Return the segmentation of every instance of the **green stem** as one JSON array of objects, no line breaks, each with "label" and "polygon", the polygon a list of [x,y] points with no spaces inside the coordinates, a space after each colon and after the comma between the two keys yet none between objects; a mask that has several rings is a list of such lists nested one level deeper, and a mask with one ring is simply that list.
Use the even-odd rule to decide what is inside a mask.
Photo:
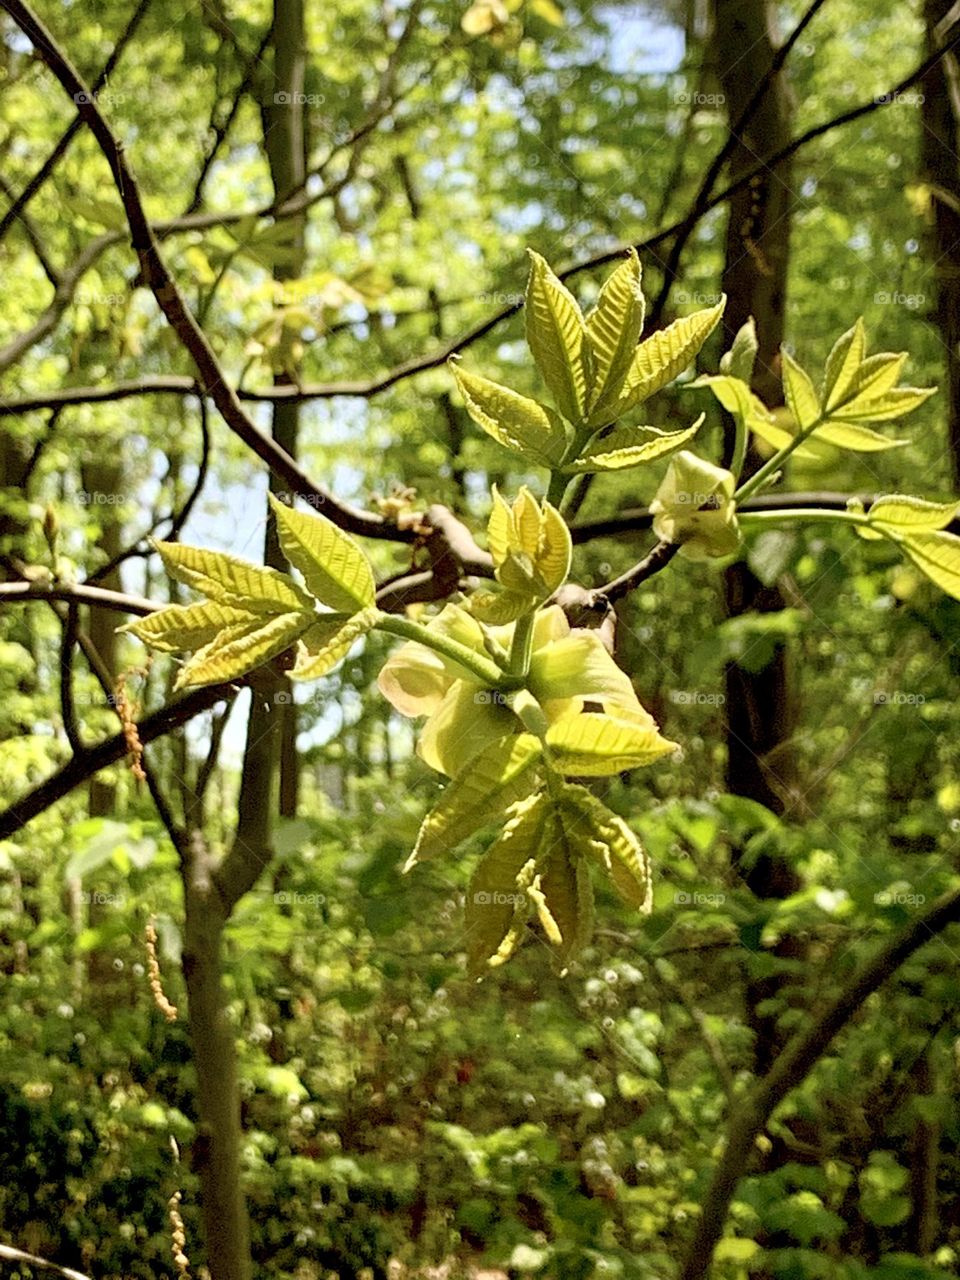
[{"label": "green stem", "polygon": [[525,678],[529,671],[532,649],[533,628],[537,612],[533,611],[523,615],[516,621],[512,641],[508,664],[508,671],[516,676]]},{"label": "green stem", "polygon": [[738,413],[734,416],[735,426],[735,436],[733,453],[730,465],[730,470],[738,481],[743,468],[745,460],[748,440],[748,431],[745,417]]},{"label": "green stem", "polygon": [[794,521],[812,522],[837,521],[861,525],[870,525],[869,517],[862,512],[836,510],[832,511],[819,508],[798,508],[766,511],[738,511],[738,522],[744,525],[758,523],[781,523]]},{"label": "green stem", "polygon": [[769,459],[747,480],[738,488],[734,495],[735,501],[739,504],[758,490],[770,476],[776,472],[796,449],[807,440],[824,421],[824,415],[819,415],[810,425],[799,432],[792,440]]},{"label": "green stem", "polygon": [[380,612],[374,625],[378,630],[416,642],[452,660],[475,676],[486,686],[496,689],[513,684],[505,671],[489,658],[451,638],[408,619]]}]

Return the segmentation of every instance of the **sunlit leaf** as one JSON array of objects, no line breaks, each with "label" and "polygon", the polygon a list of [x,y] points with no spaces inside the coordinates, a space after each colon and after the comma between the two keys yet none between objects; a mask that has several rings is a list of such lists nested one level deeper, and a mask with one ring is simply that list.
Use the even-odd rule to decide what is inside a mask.
[{"label": "sunlit leaf", "polygon": [[211,601],[206,601],[189,605],[172,605],[129,624],[120,629],[134,635],[144,643],[157,650],[168,652],[192,651],[203,647],[225,628],[242,623],[262,622],[262,616]]},{"label": "sunlit leaf", "polygon": [[639,840],[622,819],[584,788],[573,784],[565,784],[562,796],[566,830],[577,850],[597,862],[608,875],[620,896],[630,905],[646,913],[652,908],[652,881],[649,860]]},{"label": "sunlit leaf", "polygon": [[923,573],[946,593],[956,599],[960,600],[960,537],[943,531],[910,532],[902,538],[901,545],[908,556]]},{"label": "sunlit leaf", "polygon": [[807,431],[820,417],[820,408],[817,393],[812,381],[806,372],[785,350],[781,353],[783,373],[782,377],[785,400],[800,431]]},{"label": "sunlit leaf", "polygon": [[315,615],[311,612],[297,611],[258,618],[226,628],[215,639],[195,653],[181,668],[175,687],[198,686],[235,679],[255,669],[291,646],[312,623]]},{"label": "sunlit leaf", "polygon": [[527,343],[541,374],[554,397],[557,407],[568,421],[577,424],[585,415],[590,374],[588,364],[590,356],[583,317],[577,302],[540,255],[530,250],[531,265],[526,292],[524,312]]},{"label": "sunlit leaf", "polygon": [[357,640],[371,630],[376,623],[377,610],[369,608],[352,615],[330,615],[316,619],[300,638],[296,663],[290,673],[292,679],[302,681],[317,679],[331,671],[347,654]]},{"label": "sunlit leaf", "polygon": [[303,576],[307,589],[319,600],[333,610],[349,613],[373,604],[375,595],[375,584],[372,568],[366,556],[354,540],[321,514],[302,514],[283,504],[270,494],[270,503],[276,520],[281,549],[288,560]]},{"label": "sunlit leaf", "polygon": [[727,300],[724,296],[717,305],[676,320],[666,328],[651,335],[637,348],[618,400],[605,412],[591,413],[589,423],[598,427],[608,424],[643,402],[667,384],[688,367],[720,320]]},{"label": "sunlit leaf", "polygon": [[862,317],[856,321],[855,325],[839,338],[830,352],[826,363],[820,398],[825,409],[829,411],[848,395],[863,361],[865,348],[865,331]]},{"label": "sunlit leaf", "polygon": [[507,960],[522,940],[529,904],[524,888],[517,883],[526,864],[535,861],[539,853],[550,802],[542,793],[518,804],[500,835],[480,862],[470,881],[466,896],[465,925],[469,973],[479,977],[489,968],[498,966]]},{"label": "sunlit leaf", "polygon": [[551,468],[559,465],[567,446],[567,434],[563,423],[555,412],[533,400],[478,375],[468,373],[453,362],[451,368],[471,418],[491,437],[535,465]]},{"label": "sunlit leaf", "polygon": [[646,726],[595,713],[582,713],[562,718],[551,725],[545,736],[556,769],[569,776],[604,776],[643,766],[677,750],[679,745],[662,737],[655,726]]},{"label": "sunlit leaf", "polygon": [[645,311],[645,303],[641,285],[641,266],[636,251],[631,248],[627,257],[606,280],[600,291],[596,305],[586,318],[586,328],[592,354],[593,383],[590,404],[591,414],[602,413],[607,406],[617,398],[634,357],[642,328]]},{"label": "sunlit leaf", "polygon": [[491,743],[475,756],[466,771],[447,786],[440,799],[423,822],[414,848],[404,868],[407,872],[419,862],[449,852],[476,830],[493,821],[500,821],[507,808],[534,790],[536,768],[543,754],[540,742],[530,734],[515,734],[503,737]]},{"label": "sunlit leaf", "polygon": [[674,432],[663,432],[651,427],[637,428],[620,425],[603,437],[595,437],[576,460],[566,465],[563,470],[568,473],[615,471],[637,466],[668,454],[692,438],[702,425],[704,418],[703,413],[690,427]]},{"label": "sunlit leaf", "polygon": [[251,613],[266,614],[314,608],[312,600],[289,576],[274,569],[258,566],[225,553],[188,546],[180,543],[156,542],[154,546],[171,576],[198,590],[215,602]]}]

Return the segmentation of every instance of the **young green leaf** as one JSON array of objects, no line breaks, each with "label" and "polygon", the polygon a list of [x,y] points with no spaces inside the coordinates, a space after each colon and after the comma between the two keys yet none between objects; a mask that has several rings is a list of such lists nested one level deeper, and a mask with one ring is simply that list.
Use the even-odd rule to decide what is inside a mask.
[{"label": "young green leaf", "polygon": [[757,338],[754,318],[750,316],[736,334],[729,350],[721,358],[719,363],[720,373],[741,382],[749,387],[752,377],[759,346]]},{"label": "young green leaf", "polygon": [[529,249],[531,264],[525,298],[525,325],[527,342],[536,363],[560,411],[570,423],[579,423],[585,414],[591,374],[589,368],[590,353],[583,316],[574,298],[539,254]]},{"label": "young green leaf", "polygon": [[855,325],[837,340],[827,359],[820,395],[820,402],[828,412],[846,397],[856,378],[864,359],[865,343],[865,332],[862,317],[856,321]]},{"label": "young green leaf", "polygon": [[313,611],[313,601],[289,576],[271,568],[260,567],[224,553],[187,546],[181,543],[155,542],[154,547],[160,555],[166,569],[174,577],[206,595],[212,601],[250,613],[272,614],[301,609]]},{"label": "young green leaf", "polygon": [[567,448],[568,441],[567,430],[558,415],[552,410],[499,384],[461,369],[455,362],[451,362],[452,370],[470,417],[489,435],[503,446],[517,453],[529,463],[550,468],[558,466]]},{"label": "young green leaf", "polygon": [[546,741],[551,753],[551,759],[558,771],[568,776],[607,776],[646,765],[679,749],[677,744],[662,737],[656,728],[594,713],[582,713],[564,717],[553,723],[547,730]]},{"label": "young green leaf", "polygon": [[721,318],[726,302],[725,295],[717,305],[677,320],[668,327],[653,334],[637,348],[619,396],[614,404],[604,411],[590,412],[588,424],[599,428],[609,424],[641,403],[670,382],[691,363]]},{"label": "young green leaf", "polygon": [[898,532],[942,530],[955,519],[960,511],[960,501],[939,503],[901,494],[879,495],[871,504],[868,514],[871,523],[883,524]]},{"label": "young green leaf", "polygon": [[917,567],[933,582],[954,599],[960,600],[960,537],[943,531],[924,531],[905,534],[900,541],[905,552]]},{"label": "young green leaf", "polygon": [[176,689],[218,683],[237,678],[255,669],[293,645],[297,639],[311,624],[315,616],[312,611],[300,611],[256,617],[250,621],[227,627],[213,640],[195,653],[181,668],[175,685]]},{"label": "young green leaf", "polygon": [[524,868],[539,856],[549,804],[547,797],[542,792],[518,804],[499,837],[481,860],[470,881],[466,896],[465,926],[469,973],[476,977],[506,961],[520,943],[531,904],[522,884]]},{"label": "young green leaf", "polygon": [[907,440],[887,437],[864,426],[851,423],[843,423],[831,417],[830,421],[818,428],[813,434],[811,439],[858,452],[878,452],[900,447],[909,443]]},{"label": "young green leaf", "polygon": [[283,504],[270,494],[270,504],[276,520],[281,549],[289,562],[303,575],[307,590],[326,606],[338,612],[351,613],[373,604],[375,596],[375,582],[370,562],[354,540],[321,514],[302,514]]},{"label": "young green leaf", "polygon": [[782,378],[785,400],[800,431],[807,431],[820,416],[820,408],[816,390],[809,376],[787,351],[782,350]]},{"label": "young green leaf", "polygon": [[584,788],[573,784],[565,784],[561,800],[569,839],[579,853],[599,863],[609,876],[616,890],[627,903],[648,914],[652,906],[652,877],[648,858],[639,840],[622,819]]},{"label": "young green leaf", "polygon": [[317,617],[300,638],[296,663],[290,673],[292,679],[300,681],[315,680],[330,672],[347,654],[357,640],[371,630],[377,624],[377,610],[371,607],[349,616],[344,614]]},{"label": "young green leaf", "polygon": [[491,743],[475,756],[467,770],[447,786],[440,799],[422,823],[416,844],[404,867],[405,873],[420,862],[451,851],[472,833],[489,823],[501,821],[504,813],[510,806],[527,796],[534,789],[538,765],[542,757],[542,745],[533,735],[522,733],[503,737]]},{"label": "young green leaf", "polygon": [[209,601],[188,605],[172,605],[126,625],[118,630],[130,633],[152,648],[166,652],[193,651],[202,648],[228,627],[251,622],[262,623],[262,616]]},{"label": "young green leaf", "polygon": [[621,470],[640,465],[670,453],[692,438],[702,425],[705,415],[701,415],[690,427],[674,432],[663,432],[651,427],[618,426],[605,436],[596,436],[588,444],[578,458],[563,468],[565,473],[602,472]]},{"label": "young green leaf", "polygon": [[631,247],[627,257],[606,280],[600,291],[596,305],[586,317],[586,330],[592,355],[593,384],[588,406],[592,414],[601,413],[617,399],[635,354],[644,319],[645,303],[641,285],[642,274],[640,262],[635,250]]},{"label": "young green leaf", "polygon": [[[541,859],[541,870],[538,887],[543,907],[538,913],[548,939],[559,950],[562,961],[567,964],[590,941],[593,925],[593,892],[587,860],[571,850],[558,809],[554,806],[548,816],[543,845],[549,851]],[[553,923],[554,931],[549,930],[548,920]]]},{"label": "young green leaf", "polygon": [[877,395],[859,395],[831,412],[830,421],[848,423],[889,421],[903,416],[911,412],[935,393],[936,388],[898,387]]}]

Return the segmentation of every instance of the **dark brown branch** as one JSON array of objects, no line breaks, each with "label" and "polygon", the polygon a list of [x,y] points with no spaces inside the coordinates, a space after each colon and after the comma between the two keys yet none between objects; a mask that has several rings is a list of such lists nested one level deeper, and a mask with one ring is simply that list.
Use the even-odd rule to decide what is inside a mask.
[{"label": "dark brown branch", "polygon": [[746,1169],[757,1139],[778,1104],[802,1082],[839,1033],[856,1014],[868,996],[894,974],[901,964],[960,916],[960,888],[941,897],[901,933],[893,938],[871,959],[807,1029],[794,1037],[776,1060],[769,1073],[758,1082],[730,1118],[724,1153],[717,1165],[680,1274],[680,1280],[702,1280],[708,1274],[714,1249],[721,1236],[730,1204],[738,1182]]},{"label": "dark brown branch", "polygon": [[593,592],[595,598],[605,600],[612,603],[624,597],[669,564],[680,549],[680,544],[658,541],[647,556],[621,575]]}]

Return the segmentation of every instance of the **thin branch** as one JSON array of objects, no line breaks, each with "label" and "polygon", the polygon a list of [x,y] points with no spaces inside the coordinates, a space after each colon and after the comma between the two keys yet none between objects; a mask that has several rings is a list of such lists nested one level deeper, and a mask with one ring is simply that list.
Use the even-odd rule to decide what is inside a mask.
[{"label": "thin branch", "polygon": [[78,621],[78,608],[76,602],[71,602],[64,611],[62,622],[62,639],[60,655],[60,696],[61,716],[69,744],[74,754],[84,749],[78,726],[73,688],[73,656],[77,641]]},{"label": "thin branch", "polygon": [[[29,215],[23,210],[19,216],[22,227],[33,252],[52,287],[56,290],[60,282],[60,274],[51,263],[36,227]],[[0,174],[0,189],[10,202],[14,199],[13,190],[4,177]]]},{"label": "thin branch", "polygon": [[186,211],[189,215],[199,209],[203,196],[203,190],[206,180],[220,150],[232,127],[244,98],[249,92],[253,84],[258,64],[262,61],[273,34],[274,20],[274,11],[271,11],[271,18],[267,28],[256,50],[247,61],[243,76],[233,96],[229,110],[223,120],[214,126],[211,120],[214,136],[212,142],[204,157],[191,201]]},{"label": "thin branch", "polygon": [[679,1280],[703,1280],[709,1270],[714,1249],[722,1234],[727,1213],[738,1183],[746,1169],[756,1140],[777,1106],[806,1076],[828,1049],[835,1036],[849,1023],[867,998],[883,984],[914,953],[960,917],[960,888],[943,895],[908,927],[882,947],[807,1029],[792,1038],[767,1075],[759,1080],[731,1117],[724,1151],[716,1167],[695,1232],[686,1254]]},{"label": "thin branch", "polygon": [[592,594],[598,600],[602,599],[612,603],[624,597],[669,564],[680,549],[680,544],[658,541],[647,556],[617,578],[595,590]]},{"label": "thin branch", "polygon": [[69,1280],[91,1280],[91,1277],[70,1268],[63,1267],[58,1264],[6,1245],[0,1245],[0,1258],[6,1259],[13,1262],[26,1263],[32,1267],[36,1267],[55,1272]]},{"label": "thin branch", "polygon": [[117,612],[142,616],[152,613],[163,606],[144,597],[110,590],[85,584],[51,583],[24,581],[0,582],[0,604],[25,600],[63,601],[102,607]]}]

